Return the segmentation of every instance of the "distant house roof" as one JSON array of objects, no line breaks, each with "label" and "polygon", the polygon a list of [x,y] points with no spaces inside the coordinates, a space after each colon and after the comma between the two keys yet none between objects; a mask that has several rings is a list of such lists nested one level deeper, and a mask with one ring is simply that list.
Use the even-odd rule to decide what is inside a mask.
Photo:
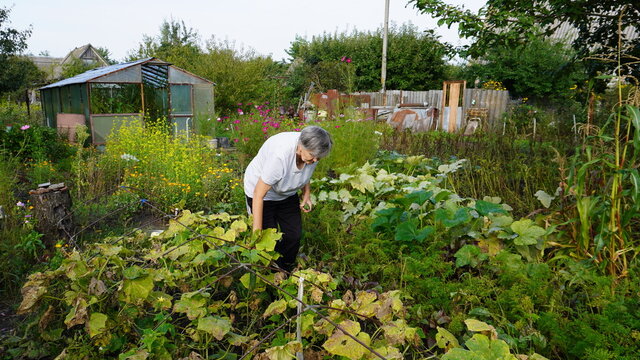
[{"label": "distant house roof", "polygon": [[68,53],[66,57],[62,60],[61,64],[65,64],[71,61],[75,58],[87,61],[93,61],[105,66],[109,64],[90,43],[76,48]]},{"label": "distant house roof", "polygon": [[69,52],[65,57],[33,56],[29,57],[39,69],[48,74],[48,79],[53,80],[59,78],[61,75],[63,65],[70,63],[74,59],[79,59],[87,63],[96,63],[101,66],[107,66],[108,63],[90,43],[76,48]]}]

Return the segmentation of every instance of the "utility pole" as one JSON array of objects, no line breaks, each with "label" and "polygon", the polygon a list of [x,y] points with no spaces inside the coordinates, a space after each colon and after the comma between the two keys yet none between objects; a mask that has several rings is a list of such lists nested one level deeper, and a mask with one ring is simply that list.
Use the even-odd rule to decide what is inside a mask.
[{"label": "utility pole", "polygon": [[381,81],[382,86],[381,90],[384,100],[386,106],[386,97],[385,93],[386,89],[386,78],[387,56],[388,33],[389,13],[389,4],[390,0],[385,0],[385,17],[384,22],[383,41],[382,58]]}]

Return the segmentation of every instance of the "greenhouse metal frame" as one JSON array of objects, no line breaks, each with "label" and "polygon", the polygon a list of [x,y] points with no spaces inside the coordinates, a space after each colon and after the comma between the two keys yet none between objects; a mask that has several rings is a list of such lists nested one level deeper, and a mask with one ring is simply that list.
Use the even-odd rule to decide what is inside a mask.
[{"label": "greenhouse metal frame", "polygon": [[45,124],[58,129],[62,133],[66,133],[72,141],[77,125],[85,125],[90,129],[93,145],[105,144],[108,134],[129,119],[156,120],[167,121],[175,131],[193,131],[195,118],[202,116],[211,116],[214,112],[214,83],[156,58],[152,57],[125,63],[98,68],[40,88]]}]

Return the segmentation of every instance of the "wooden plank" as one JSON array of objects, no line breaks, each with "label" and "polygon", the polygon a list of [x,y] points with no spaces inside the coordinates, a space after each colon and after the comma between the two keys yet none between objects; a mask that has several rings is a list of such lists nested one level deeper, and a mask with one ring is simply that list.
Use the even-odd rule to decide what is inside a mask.
[{"label": "wooden plank", "polygon": [[448,132],[452,133],[456,131],[457,121],[457,115],[461,83],[450,83],[449,106],[449,111]]}]

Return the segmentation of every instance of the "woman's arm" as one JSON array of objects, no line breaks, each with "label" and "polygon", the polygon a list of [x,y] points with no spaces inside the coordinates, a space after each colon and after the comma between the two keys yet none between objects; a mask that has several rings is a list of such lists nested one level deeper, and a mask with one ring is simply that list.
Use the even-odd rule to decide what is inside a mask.
[{"label": "woman's arm", "polygon": [[310,196],[311,195],[310,184],[311,183],[306,183],[302,189],[302,198],[301,202],[300,207],[303,212],[310,212],[312,209],[312,204]]},{"label": "woman's arm", "polygon": [[271,188],[271,186],[263,182],[263,181],[260,177],[254,189],[252,201],[253,227],[253,231],[260,230],[262,229],[263,218],[263,214],[264,198],[267,193]]}]

